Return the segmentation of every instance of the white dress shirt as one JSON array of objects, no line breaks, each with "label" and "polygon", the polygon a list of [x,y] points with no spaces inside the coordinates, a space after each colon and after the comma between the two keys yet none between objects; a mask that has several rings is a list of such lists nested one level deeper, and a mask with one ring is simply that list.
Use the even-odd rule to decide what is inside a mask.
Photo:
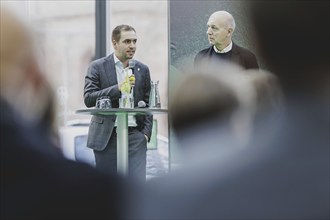
[{"label": "white dress shirt", "polygon": [[[117,58],[115,54],[114,53],[114,58],[116,73],[118,84],[122,83],[125,79],[127,73],[128,76],[132,75],[132,70],[126,71],[125,70],[125,69],[122,62]],[[136,127],[137,125],[135,116],[128,116],[128,126],[131,127]],[[116,118],[115,126],[117,126],[117,120]]]}]

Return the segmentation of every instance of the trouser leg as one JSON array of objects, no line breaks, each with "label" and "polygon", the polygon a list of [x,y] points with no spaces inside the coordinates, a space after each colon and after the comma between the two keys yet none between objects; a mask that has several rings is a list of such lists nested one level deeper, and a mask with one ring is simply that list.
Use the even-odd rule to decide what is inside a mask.
[{"label": "trouser leg", "polygon": [[96,169],[108,174],[112,174],[117,173],[117,167],[116,142],[117,140],[116,135],[112,135],[105,149],[101,151],[94,150],[95,160],[96,163],[95,164]]},{"label": "trouser leg", "polygon": [[145,181],[146,177],[146,160],[147,142],[145,138],[143,133],[137,130],[135,130],[129,133],[129,177],[133,178],[134,180],[141,181]]}]

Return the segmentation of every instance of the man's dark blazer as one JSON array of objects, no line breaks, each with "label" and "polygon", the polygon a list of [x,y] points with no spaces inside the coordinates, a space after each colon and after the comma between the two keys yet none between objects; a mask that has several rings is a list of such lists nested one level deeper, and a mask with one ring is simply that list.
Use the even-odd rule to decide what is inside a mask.
[{"label": "man's dark blazer", "polygon": [[[231,52],[232,54],[230,61],[239,65],[246,69],[257,69],[259,68],[256,57],[253,53],[248,50],[244,48],[239,46],[233,42],[232,50],[229,53]],[[213,45],[201,51],[196,55],[194,62],[195,67],[198,66],[201,61],[206,60],[210,58],[212,53],[214,52]]]},{"label": "man's dark blazer", "polygon": [[[114,53],[108,56],[94,61],[90,64],[85,80],[84,95],[84,102],[87,107],[91,107],[95,106],[97,97],[107,96],[110,97],[113,108],[119,108],[119,99],[121,96],[121,92],[119,91],[115,65],[114,60]],[[107,145],[112,133],[115,124],[116,116],[93,116],[91,120],[88,136],[87,147],[97,150],[103,150]],[[135,75],[134,98],[134,105],[136,108],[139,101],[144,101],[145,103],[149,103],[149,98],[151,86],[149,68],[144,64],[136,60],[133,70],[133,74]],[[142,133],[148,136],[150,141],[152,129],[153,117],[151,114],[146,116],[136,116],[137,127]]]}]

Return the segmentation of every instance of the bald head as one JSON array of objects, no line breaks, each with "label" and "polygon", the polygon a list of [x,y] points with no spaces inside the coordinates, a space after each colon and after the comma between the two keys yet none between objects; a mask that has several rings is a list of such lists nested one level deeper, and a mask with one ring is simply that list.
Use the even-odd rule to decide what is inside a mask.
[{"label": "bald head", "polygon": [[212,14],[209,19],[207,23],[207,28],[208,26],[207,33],[209,42],[217,47],[217,49],[222,50],[230,44],[231,42],[232,35],[235,29],[235,21],[232,15],[229,13],[225,11],[217,11]]},{"label": "bald head", "polygon": [[223,27],[235,29],[235,21],[232,15],[226,11],[216,11],[218,12],[214,12],[210,17],[211,20],[211,18],[220,25],[224,26]]}]

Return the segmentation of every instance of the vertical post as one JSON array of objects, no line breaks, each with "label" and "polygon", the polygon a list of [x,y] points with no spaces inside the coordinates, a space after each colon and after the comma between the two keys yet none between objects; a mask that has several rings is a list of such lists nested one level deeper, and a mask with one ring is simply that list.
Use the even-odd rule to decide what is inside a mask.
[{"label": "vertical post", "polygon": [[106,35],[107,26],[106,23],[106,15],[107,7],[106,0],[95,0],[95,29],[96,33],[95,38],[95,53],[94,60],[106,56],[106,46],[107,48],[106,40],[107,36]]},{"label": "vertical post", "polygon": [[128,174],[128,113],[126,112],[121,112],[121,113],[117,115],[117,120],[118,124],[117,131],[117,170],[118,174],[125,176],[129,175]]},{"label": "vertical post", "polygon": [[[168,108],[170,108],[170,95],[171,87],[170,89],[171,80],[173,80],[171,77],[170,71],[171,65],[171,37],[170,33],[171,23],[170,16],[171,16],[170,12],[171,2],[169,1],[167,1],[167,11],[168,29],[168,42],[170,42],[168,48],[168,86],[167,90],[168,104]],[[168,116],[168,172],[171,172],[172,170],[172,135],[170,127],[171,127],[170,118],[170,113]]]}]

